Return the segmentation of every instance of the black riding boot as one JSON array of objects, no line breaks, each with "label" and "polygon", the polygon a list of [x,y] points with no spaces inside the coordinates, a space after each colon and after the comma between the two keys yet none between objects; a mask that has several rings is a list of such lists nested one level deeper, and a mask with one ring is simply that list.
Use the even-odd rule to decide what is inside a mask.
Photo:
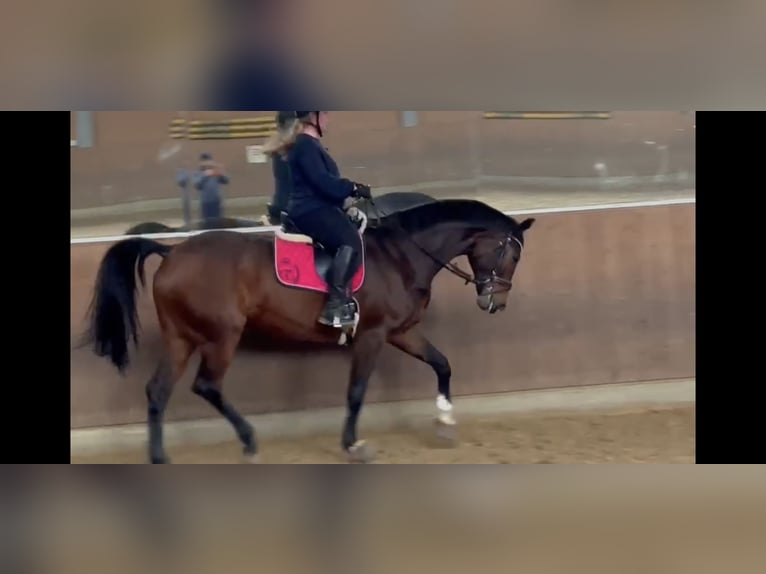
[{"label": "black riding boot", "polygon": [[320,323],[338,328],[353,326],[354,322],[354,305],[351,297],[349,284],[353,276],[349,277],[350,273],[350,267],[354,257],[354,252],[351,247],[345,246],[339,249],[334,259],[329,279],[329,297],[319,319]]}]

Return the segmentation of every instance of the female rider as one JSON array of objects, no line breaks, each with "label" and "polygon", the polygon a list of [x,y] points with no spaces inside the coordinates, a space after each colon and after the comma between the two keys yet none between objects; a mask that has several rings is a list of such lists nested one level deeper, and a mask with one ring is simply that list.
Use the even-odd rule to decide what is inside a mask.
[{"label": "female rider", "polygon": [[333,258],[333,264],[328,277],[330,292],[328,300],[319,318],[320,323],[340,328],[353,325],[354,311],[350,290],[350,284],[361,263],[362,251],[362,240],[358,230],[343,210],[344,202],[350,197],[371,198],[370,187],[341,177],[337,165],[320,141],[328,122],[328,111],[296,111],[292,128],[283,132],[277,141],[266,147],[267,151],[275,151],[287,158],[292,182],[288,204],[287,213],[300,232],[320,243]]}]

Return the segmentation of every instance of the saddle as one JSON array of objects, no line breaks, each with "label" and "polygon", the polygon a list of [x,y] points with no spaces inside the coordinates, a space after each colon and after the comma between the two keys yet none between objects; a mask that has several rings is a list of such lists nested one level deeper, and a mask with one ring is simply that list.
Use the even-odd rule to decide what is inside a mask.
[{"label": "saddle", "polygon": [[[285,286],[326,293],[329,292],[328,279],[333,259],[320,243],[316,242],[310,237],[302,233],[286,213],[281,212],[281,227],[275,231],[274,252],[277,279]],[[351,288],[353,293],[357,292],[363,284],[365,273],[364,246],[363,248],[362,263],[351,283]]]}]

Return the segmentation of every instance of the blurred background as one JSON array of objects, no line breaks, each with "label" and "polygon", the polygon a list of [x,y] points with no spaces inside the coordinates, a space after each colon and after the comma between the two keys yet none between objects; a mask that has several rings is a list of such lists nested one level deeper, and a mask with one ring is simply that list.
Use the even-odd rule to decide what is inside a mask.
[{"label": "blurred background", "polygon": [[413,0],[363,4],[349,0],[191,0],[169,0],[161,4],[140,0],[130,5],[92,0],[72,0],[65,5],[48,0],[8,3],[8,16],[0,24],[0,72],[7,81],[0,98],[3,109],[195,110],[328,109],[368,110],[373,109],[596,109],[653,110],[696,109],[758,109],[766,95],[765,37],[760,30],[766,8],[759,0],[733,0],[723,3],[678,0],[635,4],[588,0],[575,6],[564,0],[479,0],[472,2]]},{"label": "blurred background", "polygon": [[360,572],[365,574],[416,573],[431,569],[454,574],[477,568],[490,574],[505,574],[511,569],[536,574],[607,574],[618,572],[665,574],[754,574],[762,572],[766,557],[766,501],[762,466],[549,466],[533,467],[435,467],[339,469],[271,467],[172,469],[159,474],[131,468],[50,467],[11,471],[19,486],[3,489],[1,525],[7,529],[0,561],[4,571],[49,574],[157,573],[176,574],[240,573],[261,570],[297,574]]},{"label": "blurred background", "polygon": [[[693,111],[535,112],[431,111],[334,111],[324,142],[339,164],[345,177],[370,184],[377,195],[393,191],[419,191],[439,198],[458,197],[481,199],[504,211],[695,197],[695,121]],[[221,112],[71,111],[71,236],[76,237],[120,235],[140,223],[157,222],[167,226],[181,226],[200,219],[199,192],[190,185],[179,185],[179,173],[192,173],[199,168],[201,154],[209,154],[224,166],[230,181],[222,190],[224,216],[256,221],[263,215],[274,191],[270,161],[257,151],[274,129],[274,112]]]}]

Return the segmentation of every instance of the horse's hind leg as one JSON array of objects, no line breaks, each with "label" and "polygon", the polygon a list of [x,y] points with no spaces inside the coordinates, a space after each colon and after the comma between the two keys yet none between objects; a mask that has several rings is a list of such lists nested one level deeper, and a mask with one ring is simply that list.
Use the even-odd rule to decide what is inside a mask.
[{"label": "horse's hind leg", "polygon": [[207,343],[201,347],[202,358],[197,376],[192,387],[193,392],[206,400],[221,414],[227,419],[234,428],[243,445],[243,452],[248,461],[253,461],[257,453],[257,445],[254,429],[236,409],[227,401],[222,392],[223,378],[234,357],[241,335],[241,331],[229,333],[218,341],[214,343]]},{"label": "horse's hind leg", "polygon": [[150,461],[154,464],[169,463],[164,448],[162,423],[165,411],[176,381],[182,376],[193,350],[192,345],[180,338],[173,338],[169,342],[167,355],[161,359],[154,373],[146,386],[146,394],[148,405],[149,448]]}]

